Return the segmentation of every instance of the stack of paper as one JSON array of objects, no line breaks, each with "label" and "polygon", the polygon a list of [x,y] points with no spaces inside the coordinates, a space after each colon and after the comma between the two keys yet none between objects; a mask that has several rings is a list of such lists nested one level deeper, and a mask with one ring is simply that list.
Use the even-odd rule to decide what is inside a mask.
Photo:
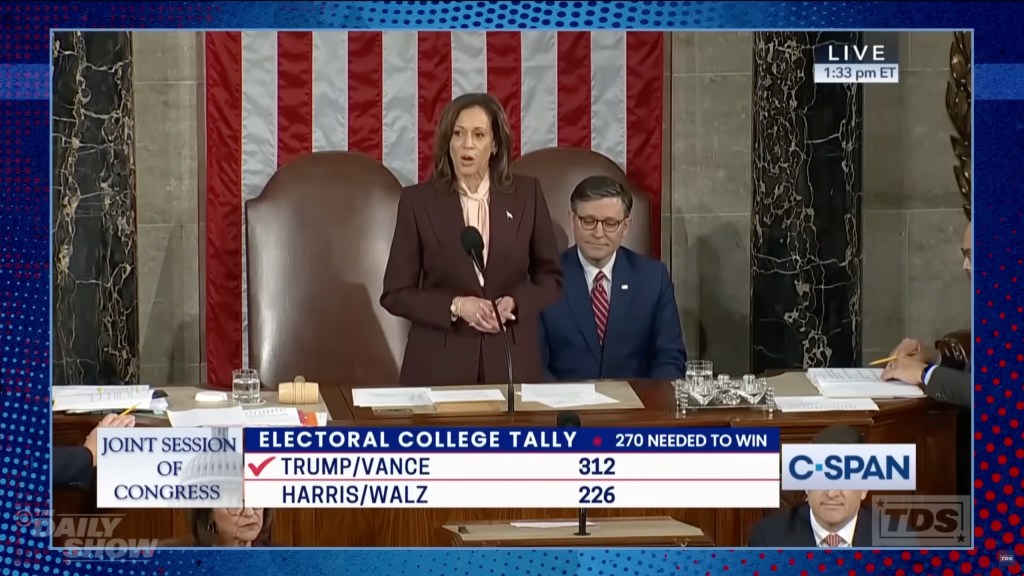
[{"label": "stack of paper", "polygon": [[61,385],[52,387],[52,398],[98,394],[108,392],[143,392],[151,390],[149,385],[102,386],[74,385]]},{"label": "stack of paper", "polygon": [[[279,426],[286,427],[306,425],[306,420],[296,407],[272,407],[247,410],[240,406],[233,406],[226,408],[205,408],[180,411],[167,411],[168,417],[172,427],[270,427]],[[316,417],[309,420],[319,423]]]},{"label": "stack of paper", "polygon": [[618,403],[615,399],[602,394],[598,393],[593,383],[570,383],[560,384],[522,384],[522,402],[536,402],[552,408],[564,408]]},{"label": "stack of paper", "polygon": [[148,385],[135,385],[131,386],[52,386],[53,412],[89,412],[111,410],[123,410],[134,407],[137,411],[150,411],[153,392]]},{"label": "stack of paper", "polygon": [[303,422],[297,408],[293,407],[272,407],[249,410],[245,410],[245,427],[302,426]]},{"label": "stack of paper", "polygon": [[493,389],[473,390],[443,390],[429,390],[428,397],[431,403],[435,404],[444,403],[477,402],[501,402],[506,401],[505,395],[501,391]]},{"label": "stack of paper", "polygon": [[203,408],[180,411],[168,410],[167,415],[172,427],[186,428],[193,427],[243,427],[245,423],[245,414],[242,406],[234,406],[226,408]]},{"label": "stack of paper", "polygon": [[396,407],[427,406],[431,405],[430,388],[359,388],[352,390],[353,402],[356,407],[366,407],[370,408],[385,407]]},{"label": "stack of paper", "polygon": [[843,369],[831,368],[812,368],[807,371],[807,376],[823,395],[830,398],[906,398],[925,397],[924,392],[917,386],[895,381],[885,381],[881,379],[882,369],[862,368]]},{"label": "stack of paper", "polygon": [[880,409],[871,398],[828,398],[820,396],[785,396],[775,398],[776,406],[783,412],[821,412],[844,411],[876,411]]}]

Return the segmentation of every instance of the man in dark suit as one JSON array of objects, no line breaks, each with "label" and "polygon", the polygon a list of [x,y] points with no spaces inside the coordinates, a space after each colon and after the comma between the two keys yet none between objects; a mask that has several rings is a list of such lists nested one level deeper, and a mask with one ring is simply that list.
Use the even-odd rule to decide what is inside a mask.
[{"label": "man in dark suit", "polygon": [[90,433],[82,446],[54,446],[52,454],[52,480],[54,489],[86,488],[91,484],[98,451],[98,429],[102,427],[134,427],[135,417],[131,415],[125,415],[107,414]]},{"label": "man in dark suit", "polygon": [[672,282],[665,264],[620,246],[629,229],[633,197],[620,182],[610,177],[594,176],[583,180],[571,194],[571,214],[575,244],[563,253],[561,259],[564,282],[564,298],[543,312],[541,319],[542,348],[548,381],[626,378],[676,379],[684,377],[686,354]]},{"label": "man in dark suit", "polygon": [[[806,492],[807,502],[796,507],[780,510],[767,516],[755,525],[748,540],[748,547],[788,548],[793,547],[810,548],[871,547],[872,508],[861,505],[867,496],[867,491],[851,490],[810,490]],[[860,432],[848,426],[831,426],[820,431],[811,442],[819,444],[858,444],[866,442]]]}]

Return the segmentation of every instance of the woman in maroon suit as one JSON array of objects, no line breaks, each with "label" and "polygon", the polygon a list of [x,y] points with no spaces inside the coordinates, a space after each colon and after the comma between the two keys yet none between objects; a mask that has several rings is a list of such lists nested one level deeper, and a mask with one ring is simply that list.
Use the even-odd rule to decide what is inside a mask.
[{"label": "woman in maroon suit", "polygon": [[[400,376],[401,385],[424,386],[507,382],[509,376],[499,326],[506,326],[515,382],[543,382],[544,374],[538,330],[540,312],[561,298],[562,278],[552,220],[537,179],[511,174],[512,144],[508,121],[500,104],[488,94],[466,94],[454,100],[444,110],[436,134],[432,180],[403,189],[380,302],[391,313],[412,322]],[[483,240],[484,271],[481,275],[463,248],[461,237],[465,228],[476,227]],[[497,300],[498,316],[493,311],[487,297]]]}]

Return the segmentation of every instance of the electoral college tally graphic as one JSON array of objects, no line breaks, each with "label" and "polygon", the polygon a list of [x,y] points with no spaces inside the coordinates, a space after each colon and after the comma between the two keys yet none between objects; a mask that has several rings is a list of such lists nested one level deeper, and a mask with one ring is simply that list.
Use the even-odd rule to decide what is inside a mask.
[{"label": "electoral college tally graphic", "polygon": [[554,429],[389,428],[321,429],[245,429],[245,503],[252,506],[283,508],[305,507],[562,508],[714,507],[778,507],[780,477],[778,429],[715,430],[558,428]]}]

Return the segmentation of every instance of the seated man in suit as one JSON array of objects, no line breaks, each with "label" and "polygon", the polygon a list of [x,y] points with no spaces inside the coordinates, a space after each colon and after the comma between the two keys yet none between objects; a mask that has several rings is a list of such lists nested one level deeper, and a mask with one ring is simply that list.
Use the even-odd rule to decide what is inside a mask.
[{"label": "seated man in suit", "polygon": [[98,429],[102,427],[134,427],[135,419],[134,415],[125,415],[107,414],[90,433],[82,446],[53,446],[52,455],[52,481],[54,489],[87,488],[91,483],[97,457]]},{"label": "seated man in suit", "polygon": [[[775,548],[794,547],[812,548],[867,547],[871,546],[872,511],[870,507],[861,505],[867,495],[867,491],[853,490],[808,490],[806,503],[794,508],[780,510],[769,515],[756,524],[752,530],[747,545],[751,547],[771,547]],[[858,444],[866,442],[860,432],[848,426],[831,426],[820,431],[811,442],[818,444]]]},{"label": "seated man in suit", "polygon": [[[928,396],[935,399],[969,408],[972,404],[973,392],[971,369],[969,362],[963,371],[941,366],[942,356],[933,348],[913,339],[904,339],[892,352],[892,356],[898,357],[883,370],[882,378],[889,380],[898,380],[921,387]],[[963,268],[970,279],[972,258],[971,247],[972,226],[969,222],[963,236],[961,250],[963,254]]]},{"label": "seated man in suit", "polygon": [[621,183],[611,177],[595,176],[581,181],[571,195],[571,216],[575,244],[563,253],[561,259],[564,277],[564,295],[561,301],[545,310],[541,319],[541,343],[547,378],[551,381],[622,378],[676,379],[684,377],[686,356],[672,281],[665,264],[620,246],[629,229],[633,197]]}]

